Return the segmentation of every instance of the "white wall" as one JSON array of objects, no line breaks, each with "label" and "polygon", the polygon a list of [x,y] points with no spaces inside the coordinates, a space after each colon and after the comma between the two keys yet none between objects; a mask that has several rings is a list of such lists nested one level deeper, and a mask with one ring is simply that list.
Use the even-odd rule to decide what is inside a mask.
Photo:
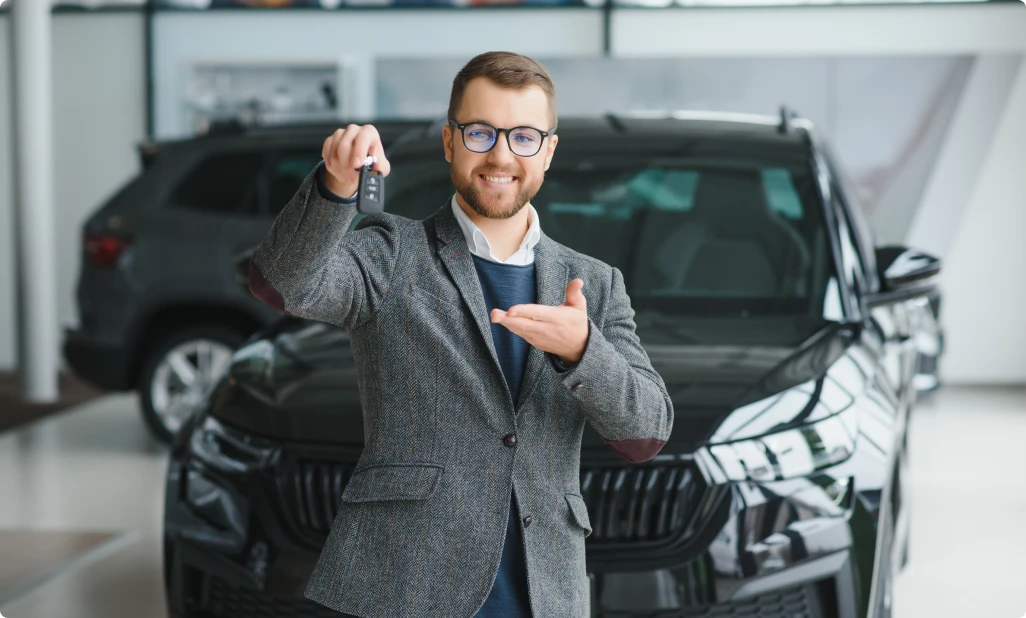
[{"label": "white wall", "polygon": [[[89,14],[57,13],[53,15],[53,45],[55,236],[58,291],[58,318],[61,325],[78,319],[74,297],[80,262],[82,221],[114,190],[138,171],[139,165],[134,145],[145,136],[144,20],[140,11]],[[16,367],[14,282],[15,264],[12,244],[14,204],[11,120],[7,103],[0,114],[0,371]],[[10,101],[10,16],[0,17],[0,101]]]},{"label": "white wall", "polygon": [[1001,115],[996,136],[987,153],[967,206],[958,222],[958,230],[944,263],[942,321],[947,333],[947,348],[942,367],[943,378],[950,383],[1026,383],[1026,188],[1026,62],[1020,67],[1007,103]]}]

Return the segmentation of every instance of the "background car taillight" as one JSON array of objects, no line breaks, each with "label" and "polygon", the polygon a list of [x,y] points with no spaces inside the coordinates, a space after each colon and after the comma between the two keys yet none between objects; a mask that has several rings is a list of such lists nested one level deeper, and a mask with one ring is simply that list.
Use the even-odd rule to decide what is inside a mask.
[{"label": "background car taillight", "polygon": [[85,255],[92,262],[100,266],[107,267],[113,264],[120,256],[130,242],[130,238],[112,235],[86,234],[84,240]]}]

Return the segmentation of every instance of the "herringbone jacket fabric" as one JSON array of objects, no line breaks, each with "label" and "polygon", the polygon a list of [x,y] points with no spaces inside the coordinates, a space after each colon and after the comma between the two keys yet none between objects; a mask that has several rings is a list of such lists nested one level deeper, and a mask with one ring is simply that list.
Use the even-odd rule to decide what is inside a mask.
[{"label": "herringbone jacket fabric", "polygon": [[363,617],[470,618],[482,606],[497,573],[513,491],[520,511],[532,612],[535,618],[589,617],[589,586],[585,568],[585,537],[592,531],[579,480],[580,445],[585,422],[590,422],[618,455],[634,462],[652,458],[669,437],[673,419],[672,402],[635,334],[634,314],[619,270],[555,242],[543,233],[535,249],[537,303],[562,305],[569,280],[583,278],[590,332],[582,360],[570,370],[559,374],[543,352],[531,346],[517,404],[512,401],[491,339],[489,318],[472,257],[448,202],[421,222],[386,213],[368,216],[347,232],[357,212],[355,206],[329,202],[318,192],[313,170],[277,218],[250,260],[250,287],[255,296],[283,312],[347,328],[358,372],[366,442],[305,592],[308,598],[339,611]]}]

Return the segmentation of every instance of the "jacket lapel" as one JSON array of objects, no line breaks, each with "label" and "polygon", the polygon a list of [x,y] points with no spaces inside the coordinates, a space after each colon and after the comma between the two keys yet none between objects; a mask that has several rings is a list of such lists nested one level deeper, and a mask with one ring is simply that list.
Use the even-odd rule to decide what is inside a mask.
[{"label": "jacket lapel", "polygon": [[[565,294],[567,283],[567,269],[559,259],[558,247],[542,230],[540,238],[534,249],[534,255],[536,286],[536,303],[549,306],[561,305],[565,300]],[[529,346],[527,361],[515,408],[518,413],[523,403],[528,401],[544,370],[554,371],[545,353],[534,346]]]},{"label": "jacket lapel", "polygon": [[[505,382],[491,335],[491,323],[474,263],[464,235],[451,210],[451,203],[448,201],[434,214],[437,243],[437,253],[459,290],[489,351],[494,370],[505,386]],[[557,245],[542,230],[539,241],[534,248],[536,303],[550,306],[562,304],[565,300],[565,292],[567,283],[567,271],[559,256]],[[544,352],[530,345],[525,368],[518,395],[518,402],[527,402],[541,375],[549,362]],[[523,406],[509,399],[510,404],[517,412]]]},{"label": "jacket lapel", "polygon": [[437,240],[437,254],[452,278],[471,313],[475,323],[488,348],[494,369],[505,386],[505,382],[490,331],[491,323],[472,256],[461,228],[451,210],[451,203],[447,201],[434,215]]}]

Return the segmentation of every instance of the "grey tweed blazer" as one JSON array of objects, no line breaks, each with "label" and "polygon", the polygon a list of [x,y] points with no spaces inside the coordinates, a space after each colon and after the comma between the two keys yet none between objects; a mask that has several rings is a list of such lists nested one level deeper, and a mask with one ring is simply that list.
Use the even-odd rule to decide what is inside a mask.
[{"label": "grey tweed blazer", "polygon": [[590,615],[584,540],[592,531],[578,477],[583,423],[590,422],[616,453],[632,463],[650,459],[662,448],[671,431],[674,410],[662,379],[654,370],[635,333],[634,313],[619,270],[542,236],[535,248],[537,303],[562,305],[569,280],[583,278],[590,332],[584,356],[572,369],[560,374],[541,350],[530,347],[518,403],[512,401],[492,342],[489,317],[471,255],[448,201],[426,220],[416,221],[388,213],[366,216],[348,233],[357,208],[323,199],[316,186],[315,167],[277,218],[250,260],[250,287],[254,295],[279,311],[347,328],[358,370],[366,445],[341,498],[341,506],[305,591],[307,597],[333,609],[362,617],[471,618],[483,604],[497,574],[513,493],[520,511],[532,612],[535,618],[585,617]]}]

